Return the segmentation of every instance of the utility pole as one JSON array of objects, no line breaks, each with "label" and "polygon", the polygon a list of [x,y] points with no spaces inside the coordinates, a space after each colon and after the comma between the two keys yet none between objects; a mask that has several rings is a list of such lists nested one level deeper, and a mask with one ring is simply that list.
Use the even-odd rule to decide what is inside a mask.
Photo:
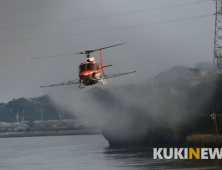
[{"label": "utility pole", "polygon": [[17,105],[17,114],[16,119],[17,117],[17,123],[19,123],[19,110]]},{"label": "utility pole", "polygon": [[23,109],[23,123],[24,121],[24,107]]},{"label": "utility pole", "polygon": [[215,22],[215,31],[214,48],[214,52],[213,63],[214,71],[216,71],[218,73],[222,73],[222,57],[221,53],[222,47],[222,0],[216,0],[216,5]]},{"label": "utility pole", "polygon": [[17,114],[16,119],[17,117],[17,123],[19,123],[19,111],[20,101],[18,101],[17,110]]},{"label": "utility pole", "polygon": [[11,114],[12,122],[13,124],[14,122],[12,114],[12,110],[10,110]]},{"label": "utility pole", "polygon": [[40,111],[41,113],[41,119],[43,122],[43,111],[45,110],[42,110],[42,106]]},{"label": "utility pole", "polygon": [[152,85],[152,91],[155,92],[156,92],[155,84],[156,84],[153,79],[153,76],[152,79],[152,83],[151,81]]},{"label": "utility pole", "polygon": [[65,119],[64,112],[64,106],[62,107],[63,119]]},{"label": "utility pole", "polygon": [[60,109],[58,113],[59,117],[59,121],[60,120],[62,119],[61,115],[61,111]]},{"label": "utility pole", "polygon": [[214,111],[213,110],[213,114],[211,114],[211,116],[214,122],[213,121],[214,126],[213,124],[214,128],[214,134],[216,134],[217,136],[217,142],[218,144],[218,131],[217,124],[216,115]]},{"label": "utility pole", "polygon": [[0,110],[1,118],[0,122],[3,122],[3,118],[2,113]]}]

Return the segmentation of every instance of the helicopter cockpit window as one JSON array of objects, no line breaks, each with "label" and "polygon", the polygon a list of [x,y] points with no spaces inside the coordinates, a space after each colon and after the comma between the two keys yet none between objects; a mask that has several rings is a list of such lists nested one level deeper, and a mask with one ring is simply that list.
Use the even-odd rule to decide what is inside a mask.
[{"label": "helicopter cockpit window", "polygon": [[99,65],[100,64],[96,63],[96,69],[99,70]]},{"label": "helicopter cockpit window", "polygon": [[93,70],[95,70],[94,63],[87,63],[87,69],[88,71]]},{"label": "helicopter cockpit window", "polygon": [[85,64],[83,64],[79,66],[79,72],[81,72],[85,71]]}]

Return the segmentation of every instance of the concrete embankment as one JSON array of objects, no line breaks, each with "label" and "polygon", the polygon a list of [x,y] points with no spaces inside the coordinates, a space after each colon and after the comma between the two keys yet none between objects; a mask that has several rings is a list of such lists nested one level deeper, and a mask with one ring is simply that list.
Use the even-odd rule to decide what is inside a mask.
[{"label": "concrete embankment", "polygon": [[222,146],[222,135],[204,134],[195,134],[188,136],[183,140],[179,140],[175,142],[167,143],[151,143],[148,138],[138,139],[131,140],[128,138],[124,138],[117,136],[113,137],[106,135],[108,134],[103,134],[104,136],[108,141],[110,145],[110,147],[124,147],[139,146],[158,147],[192,147],[209,148],[209,147],[213,148],[217,148],[217,147],[221,148]]},{"label": "concrete embankment", "polygon": [[49,136],[55,136],[72,135],[86,135],[101,134],[101,130],[99,129],[78,129],[76,130],[60,130],[52,131],[54,130],[48,131],[35,131],[23,132],[25,131],[17,132],[4,132],[0,133],[0,138],[15,137],[26,137]]}]

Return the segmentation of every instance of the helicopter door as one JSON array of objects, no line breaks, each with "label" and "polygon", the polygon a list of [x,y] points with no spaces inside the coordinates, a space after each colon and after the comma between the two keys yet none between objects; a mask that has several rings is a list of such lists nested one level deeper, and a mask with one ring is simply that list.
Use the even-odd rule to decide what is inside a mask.
[{"label": "helicopter door", "polygon": [[81,64],[79,67],[79,73],[85,71],[85,64]]}]

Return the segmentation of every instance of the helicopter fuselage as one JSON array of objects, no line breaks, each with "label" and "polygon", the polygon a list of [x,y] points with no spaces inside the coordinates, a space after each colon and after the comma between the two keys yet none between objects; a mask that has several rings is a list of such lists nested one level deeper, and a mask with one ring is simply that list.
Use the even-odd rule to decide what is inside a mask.
[{"label": "helicopter fuselage", "polygon": [[95,84],[100,82],[100,71],[101,65],[95,61],[96,60],[92,57],[87,59],[86,60],[86,61],[80,64],[79,67],[79,76],[81,83],[82,83],[86,86]]}]

